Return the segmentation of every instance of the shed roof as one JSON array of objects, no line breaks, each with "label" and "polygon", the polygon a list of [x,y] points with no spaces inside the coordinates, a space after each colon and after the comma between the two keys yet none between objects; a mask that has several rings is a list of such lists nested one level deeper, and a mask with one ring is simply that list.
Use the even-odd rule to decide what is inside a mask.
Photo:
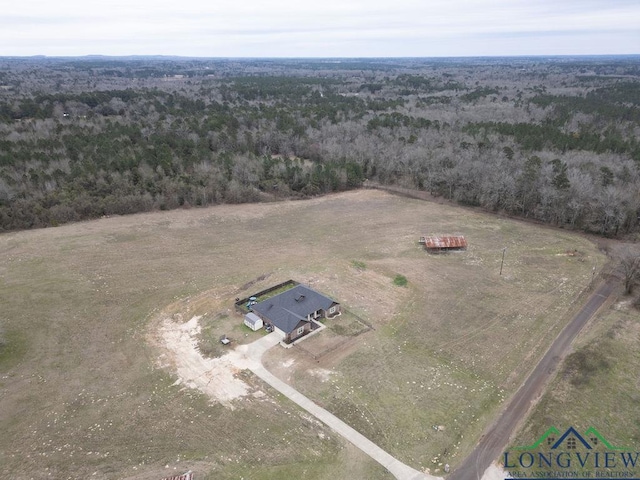
[{"label": "shed roof", "polygon": [[460,236],[431,236],[425,237],[425,248],[430,249],[457,248],[467,248],[467,242],[464,236],[458,235]]},{"label": "shed roof", "polygon": [[267,299],[252,306],[252,309],[263,317],[267,319],[282,331],[289,333],[294,330],[301,321],[307,321],[307,316],[319,310],[327,310],[336,303],[331,299],[310,288],[303,285],[297,285],[291,289]]},{"label": "shed roof", "polygon": [[262,322],[262,319],[255,314],[251,312],[250,312],[245,315],[245,320],[249,322],[251,325],[255,325],[258,322]]}]

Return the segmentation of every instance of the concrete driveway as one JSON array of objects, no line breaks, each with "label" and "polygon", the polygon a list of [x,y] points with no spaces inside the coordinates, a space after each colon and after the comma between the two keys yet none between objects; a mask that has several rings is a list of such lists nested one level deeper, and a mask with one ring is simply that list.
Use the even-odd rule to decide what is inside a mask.
[{"label": "concrete driveway", "polygon": [[282,338],[274,332],[250,344],[239,346],[236,351],[243,354],[247,360],[246,364],[251,371],[265,382],[321,421],[383,466],[399,480],[435,480],[440,478],[423,473],[401,462],[341,420],[316,404],[289,385],[276,377],[265,368],[262,363],[262,356],[266,351],[279,343]]}]

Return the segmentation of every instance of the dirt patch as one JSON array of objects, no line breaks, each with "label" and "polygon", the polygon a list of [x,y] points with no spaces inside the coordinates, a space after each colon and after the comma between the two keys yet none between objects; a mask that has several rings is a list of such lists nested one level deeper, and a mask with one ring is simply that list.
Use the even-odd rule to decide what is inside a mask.
[{"label": "dirt patch", "polygon": [[506,479],[513,478],[497,464],[493,463],[483,474],[482,480],[501,480]]},{"label": "dirt patch", "polygon": [[265,280],[271,276],[271,272],[260,276],[246,283],[238,289],[236,293],[239,293],[248,290],[248,289],[256,284]]},{"label": "dirt patch", "polygon": [[328,381],[335,372],[326,369],[320,368],[315,368],[317,369],[312,369],[308,371],[309,374],[314,377],[318,379],[322,382],[324,382]]},{"label": "dirt patch", "polygon": [[628,300],[620,300],[616,302],[612,307],[616,310],[625,311],[629,310],[633,303],[633,302],[632,298]]},{"label": "dirt patch", "polygon": [[229,408],[234,409],[232,401],[246,396],[251,393],[250,387],[236,375],[241,371],[246,368],[247,360],[234,349],[220,358],[206,358],[199,352],[197,336],[201,330],[199,323],[200,316],[194,316],[188,322],[179,323],[167,318],[162,322],[159,333],[164,352],[160,358],[161,366],[171,366],[178,376],[177,384],[196,389],[200,391]]}]

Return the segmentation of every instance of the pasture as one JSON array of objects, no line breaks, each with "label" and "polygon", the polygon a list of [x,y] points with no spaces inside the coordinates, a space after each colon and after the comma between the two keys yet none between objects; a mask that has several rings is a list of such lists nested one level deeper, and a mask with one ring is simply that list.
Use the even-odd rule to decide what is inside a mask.
[{"label": "pasture", "polygon": [[632,298],[623,296],[620,291],[620,297],[604,306],[596,317],[575,342],[573,352],[567,358],[559,372],[514,439],[513,445],[529,445],[532,438],[537,439],[551,425],[560,429],[574,426],[580,433],[594,426],[612,445],[629,447],[635,451],[640,443],[640,410],[640,381],[637,374],[640,368],[640,354],[638,348],[640,341],[640,328],[638,311],[632,304]]},{"label": "pasture", "polygon": [[[472,447],[478,437],[564,325],[605,258],[589,240],[575,234],[371,190],[361,190],[304,201],[226,206],[107,218],[55,228],[0,235],[0,323],[6,343],[0,353],[0,467],[17,478],[157,479],[191,469],[201,478],[304,478],[309,479],[390,478],[384,469],[249,374],[240,375],[260,393],[235,401],[235,410],[211,402],[199,392],[177,384],[170,367],[163,368],[162,353],[153,340],[160,318],[187,319],[201,314],[200,350],[213,357],[225,353],[216,340],[225,333],[237,344],[252,341],[262,335],[241,325],[242,317],[233,310],[233,300],[291,278],[331,296],[374,328],[363,332],[354,318],[341,328],[335,325],[293,348],[268,351],[265,363],[272,371],[414,468],[440,473],[443,462],[454,466]],[[469,242],[467,251],[430,256],[416,244],[421,235],[432,233],[463,233]],[[322,356],[323,343],[333,336],[349,339]],[[503,248],[507,247],[501,276],[499,272]],[[407,279],[405,286],[393,282],[399,275]]]}]

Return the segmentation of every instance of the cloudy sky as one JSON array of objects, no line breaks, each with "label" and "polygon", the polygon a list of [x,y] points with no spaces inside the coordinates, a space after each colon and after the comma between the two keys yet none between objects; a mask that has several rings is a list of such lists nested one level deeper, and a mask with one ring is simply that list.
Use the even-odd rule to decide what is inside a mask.
[{"label": "cloudy sky", "polygon": [[57,56],[98,54],[109,55],[145,55],[150,54],[219,57],[327,57],[519,55],[640,54],[640,0],[250,0],[7,0],[0,14],[0,56],[43,55]]}]

